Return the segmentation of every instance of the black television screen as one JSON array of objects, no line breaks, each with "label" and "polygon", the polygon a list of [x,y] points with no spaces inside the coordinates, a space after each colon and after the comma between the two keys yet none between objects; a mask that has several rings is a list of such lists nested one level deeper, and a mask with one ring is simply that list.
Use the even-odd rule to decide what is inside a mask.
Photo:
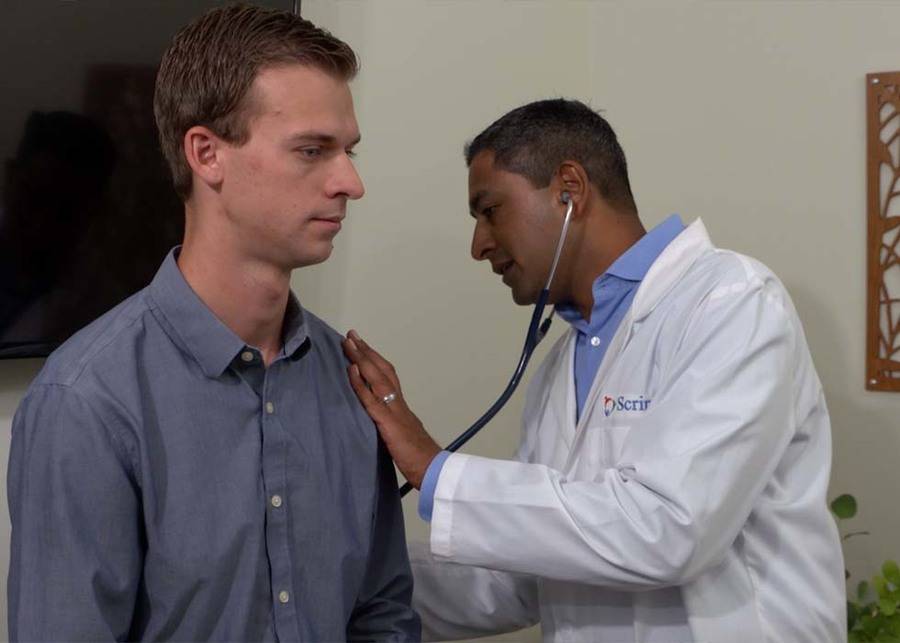
[{"label": "black television screen", "polygon": [[[161,56],[177,29],[222,1],[202,0],[6,0],[0,3],[0,157],[4,160],[0,182],[0,357],[44,356],[90,321],[149,283],[168,250],[182,239],[184,208],[175,194],[158,144],[152,105],[156,69]],[[290,10],[295,3],[288,0],[255,3]]]}]

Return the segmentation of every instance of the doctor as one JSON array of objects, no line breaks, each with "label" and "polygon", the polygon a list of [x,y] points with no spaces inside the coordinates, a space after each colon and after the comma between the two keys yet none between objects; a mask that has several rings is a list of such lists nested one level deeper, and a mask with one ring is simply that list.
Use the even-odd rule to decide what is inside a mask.
[{"label": "doctor", "polygon": [[470,212],[476,221],[471,250],[475,260],[489,260],[519,305],[534,303],[546,278],[564,217],[563,191],[570,194],[575,208],[550,300],[570,326],[534,374],[527,395],[522,442],[511,461],[442,452],[406,404],[394,368],[352,331],[344,342],[351,383],[379,429],[398,467],[420,493],[420,514],[431,523],[430,549],[414,551],[415,605],[422,615],[427,639],[482,636],[541,623],[545,640],[599,642],[825,642],[846,640],[843,563],[837,530],[825,505],[831,455],[830,424],[823,394],[794,306],[779,279],[756,260],[713,246],[700,219],[685,227],[675,214],[647,233],[640,222],[629,185],[625,157],[607,121],[577,101],[545,100],[515,109],[491,125],[468,145]]}]

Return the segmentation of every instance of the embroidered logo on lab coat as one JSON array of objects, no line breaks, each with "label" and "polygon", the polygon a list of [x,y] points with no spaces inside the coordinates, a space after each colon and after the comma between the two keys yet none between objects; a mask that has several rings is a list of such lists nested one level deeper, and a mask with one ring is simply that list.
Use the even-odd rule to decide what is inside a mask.
[{"label": "embroidered logo on lab coat", "polygon": [[614,413],[628,413],[643,412],[647,410],[651,404],[651,400],[646,398],[642,395],[619,395],[617,397],[606,395],[603,398],[603,411],[606,417],[610,416]]}]

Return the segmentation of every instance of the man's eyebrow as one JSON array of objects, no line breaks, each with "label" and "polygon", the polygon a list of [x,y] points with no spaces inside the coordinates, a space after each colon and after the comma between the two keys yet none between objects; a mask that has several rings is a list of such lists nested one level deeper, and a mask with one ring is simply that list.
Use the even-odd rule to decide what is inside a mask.
[{"label": "man's eyebrow", "polygon": [[[304,143],[309,142],[329,144],[336,144],[337,138],[333,135],[322,132],[312,131],[294,133],[287,138],[290,143]],[[361,135],[357,135],[356,138],[349,143],[348,147],[352,147],[358,144],[361,139]]]},{"label": "man's eyebrow", "polygon": [[487,190],[479,190],[470,198],[469,203],[469,209],[470,215],[475,216],[475,215],[482,200],[487,197]]}]

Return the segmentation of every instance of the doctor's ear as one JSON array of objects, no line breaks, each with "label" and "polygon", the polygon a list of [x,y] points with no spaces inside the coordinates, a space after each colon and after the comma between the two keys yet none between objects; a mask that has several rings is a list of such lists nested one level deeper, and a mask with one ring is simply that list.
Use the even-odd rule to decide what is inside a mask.
[{"label": "doctor's ear", "polygon": [[586,172],[579,162],[573,161],[565,161],[559,167],[554,178],[555,187],[558,191],[558,202],[566,207],[571,202],[576,210],[585,197],[589,184]]}]

